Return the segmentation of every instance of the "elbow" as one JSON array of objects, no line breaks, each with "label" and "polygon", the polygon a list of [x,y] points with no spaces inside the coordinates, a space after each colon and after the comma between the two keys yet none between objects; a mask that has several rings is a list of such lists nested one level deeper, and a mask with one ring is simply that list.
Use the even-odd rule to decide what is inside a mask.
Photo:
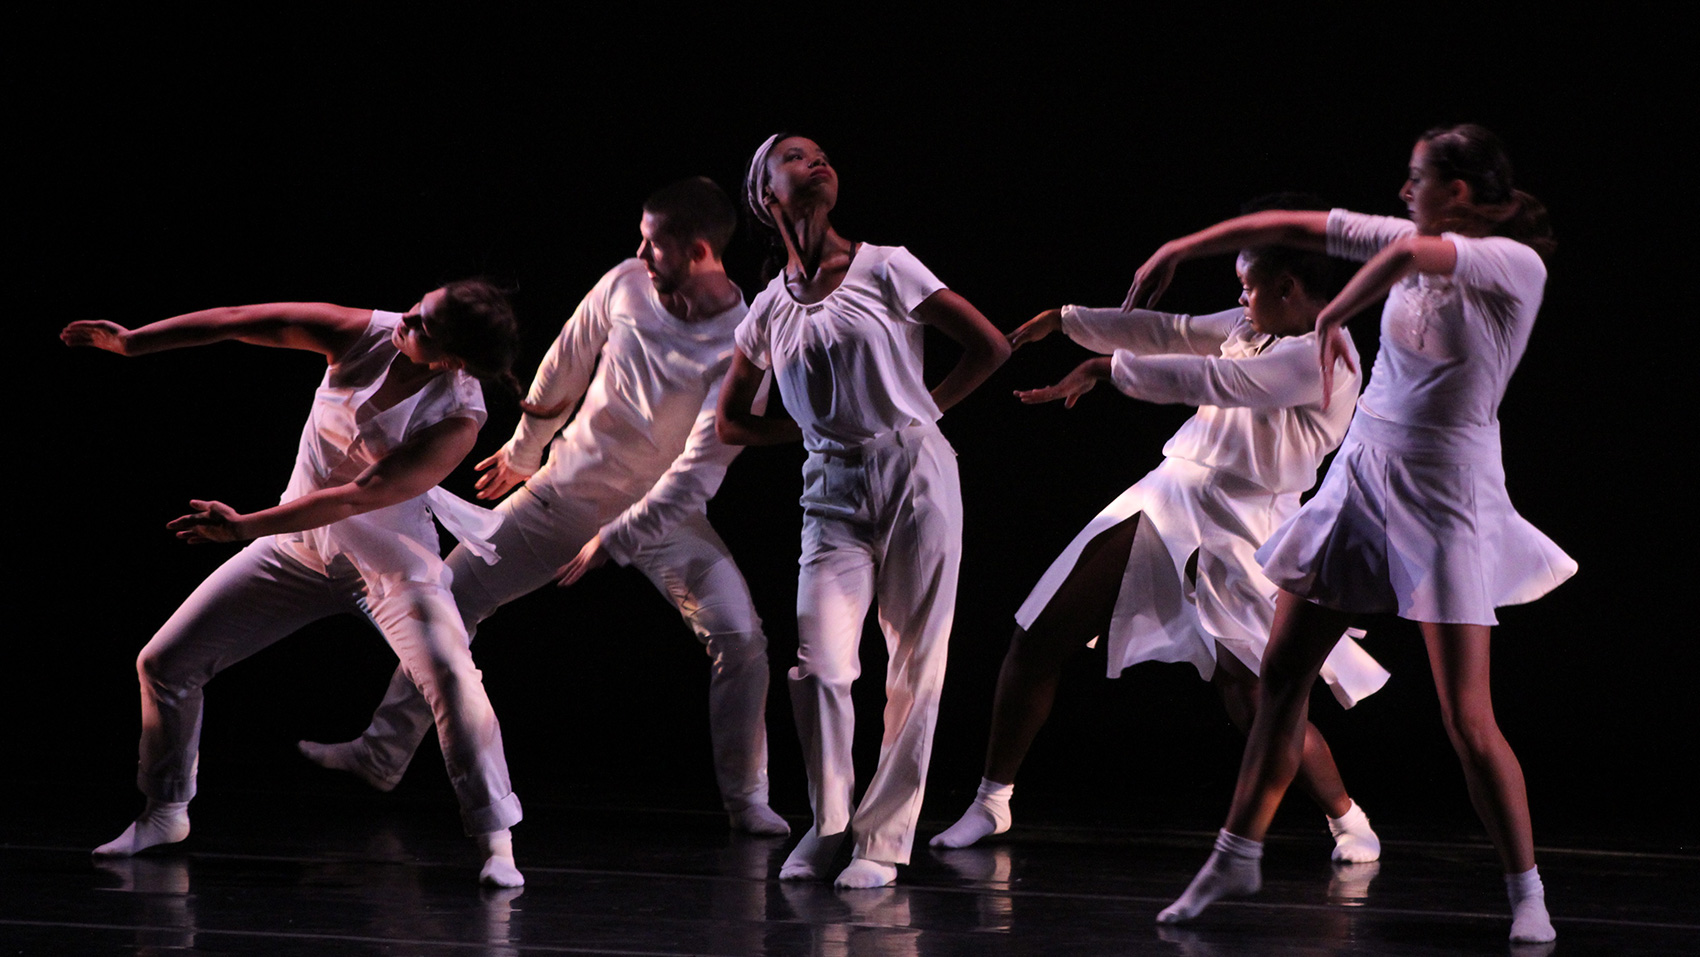
[{"label": "elbow", "polygon": [[740,446],[749,444],[744,430],[723,414],[717,417],[715,425],[715,435],[722,444]]},{"label": "elbow", "polygon": [[996,337],[991,341],[986,360],[990,366],[994,370],[1002,366],[1011,356],[1014,349],[1004,337]]}]

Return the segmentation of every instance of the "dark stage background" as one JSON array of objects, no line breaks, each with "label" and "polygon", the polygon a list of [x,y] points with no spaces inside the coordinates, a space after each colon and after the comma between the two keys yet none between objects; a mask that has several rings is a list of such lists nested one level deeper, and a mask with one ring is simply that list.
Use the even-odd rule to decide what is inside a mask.
[{"label": "dark stage background", "polygon": [[[243,14],[60,15],[7,40],[12,150],[26,165],[10,182],[23,381],[14,420],[11,506],[18,512],[6,743],[11,814],[43,801],[87,804],[88,830],[53,840],[98,844],[134,813],[135,651],[229,549],[180,547],[161,527],[194,497],[217,497],[247,511],[276,501],[321,364],[316,357],[228,345],[131,360],[62,350],[54,335],[67,320],[103,317],[131,326],[207,305],[307,298],[401,310],[438,282],[480,272],[518,285],[528,373],[582,293],[636,246],[639,203],[652,187],[697,172],[735,186],[751,149],[780,126],[814,135],[831,153],[844,183],[836,224],[850,238],[905,245],[1006,330],[1052,304],[1119,302],[1138,263],[1163,240],[1232,214],[1249,196],[1306,188],[1341,206],[1392,214],[1412,138],[1434,123],[1479,120],[1506,137],[1526,187],[1548,201],[1561,239],[1537,333],[1502,410],[1507,471],[1518,508],[1582,563],[1579,576],[1537,604],[1504,610],[1494,653],[1499,714],[1527,769],[1539,838],[1693,849],[1697,818],[1672,769],[1693,759],[1690,508],[1685,315],[1691,312],[1690,195],[1671,155],[1691,107],[1672,24],[1615,25],[1551,14],[1529,23],[1471,8],[1418,8],[1397,19],[1304,15],[1010,19],[907,15],[872,28],[774,13],[759,20],[614,12],[565,16],[414,11],[383,25],[336,8]],[[705,726],[706,660],[668,607],[634,571],[608,567],[573,588],[523,598],[485,625],[476,651],[504,726],[515,780],[535,818],[556,800],[716,807]],[[942,424],[960,455],[969,515],[962,589],[925,819],[952,820],[977,781],[993,682],[1021,596],[1083,522],[1149,467],[1188,410],[1140,404],[1101,389],[1075,410],[1020,407],[1008,391],[1052,381],[1084,354],[1060,340],[1026,350]],[[1022,778],[1022,819],[1214,827],[1227,803],[1240,744],[1210,692],[1183,666],[1147,666],[1106,683],[1101,652],[1082,656]],[[211,686],[202,764],[203,799],[320,780],[292,751],[295,738],[344,739],[359,731],[394,662],[372,629],[352,618],[323,623],[225,673]],[[1413,626],[1376,620],[1368,646],[1395,674],[1387,688],[1349,715],[1320,695],[1315,709],[1353,789],[1387,836],[1476,831]],[[744,454],[710,511],[748,575],[771,638],[773,803],[792,816],[807,804],[782,673],[793,657],[800,448]],[[1181,312],[1231,306],[1239,291],[1226,258],[1187,266],[1164,304]],[[883,651],[869,641],[861,701],[865,760],[876,751]],[[470,496],[471,463],[503,442],[518,412],[497,398],[478,450],[448,485]],[[417,764],[401,792],[453,805],[435,757]],[[757,254],[742,236],[728,266],[753,295]],[[1277,826],[1314,829],[1313,810],[1294,799]],[[1377,323],[1367,315],[1354,328],[1368,359]]]}]

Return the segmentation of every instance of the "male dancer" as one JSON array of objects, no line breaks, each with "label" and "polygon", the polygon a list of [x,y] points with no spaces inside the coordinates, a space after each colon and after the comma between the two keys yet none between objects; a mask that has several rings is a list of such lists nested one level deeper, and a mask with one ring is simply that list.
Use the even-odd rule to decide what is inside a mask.
[{"label": "male dancer", "polygon": [[[478,498],[493,499],[520,488],[495,509],[503,524],[492,538],[499,560],[491,565],[459,546],[448,557],[455,597],[469,634],[498,607],[555,579],[568,585],[609,558],[638,567],[673,602],[711,656],[710,724],[717,779],[733,827],[760,835],[785,835],[790,828],[768,805],[765,703],[768,686],[767,645],[746,584],[723,542],[707,521],[705,509],[738,449],[718,442],[714,422],[719,386],[730,363],[733,331],[747,311],[741,292],[726,276],[721,256],[737,225],[734,207],[723,191],[707,178],[692,178],[662,188],[644,203],[637,257],[619,264],[598,282],[569,319],[534,377],[525,414],[507,445],[479,464]],[[356,740],[334,744],[300,742],[301,753],[323,766],[350,772],[386,792],[397,784],[431,722],[431,710],[399,669],[367,730]]]}]

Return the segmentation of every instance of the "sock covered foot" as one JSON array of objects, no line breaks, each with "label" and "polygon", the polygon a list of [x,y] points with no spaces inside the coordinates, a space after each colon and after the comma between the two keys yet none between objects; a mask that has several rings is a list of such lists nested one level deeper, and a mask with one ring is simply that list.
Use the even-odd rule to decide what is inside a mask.
[{"label": "sock covered foot", "polygon": [[1366,863],[1378,860],[1381,850],[1379,839],[1372,828],[1366,815],[1356,803],[1352,802],[1347,812],[1337,818],[1328,817],[1328,825],[1336,844],[1331,856],[1332,860],[1347,863]]},{"label": "sock covered foot", "polygon": [[359,759],[360,739],[348,742],[322,743],[303,740],[298,741],[297,747],[301,754],[309,760],[323,767],[352,774],[374,789],[384,792],[392,791],[397,786],[398,780],[380,777],[363,765]]},{"label": "sock covered foot", "polygon": [[729,812],[731,825],[734,829],[759,836],[780,837],[789,835],[790,829],[789,824],[765,803],[753,803]]},{"label": "sock covered foot", "polygon": [[840,873],[834,882],[835,887],[846,889],[869,889],[886,887],[895,883],[897,875],[897,865],[860,858],[854,858],[848,867]]},{"label": "sock covered foot", "polygon": [[480,883],[489,886],[509,888],[524,886],[524,879],[515,862],[513,851],[511,830],[503,829],[498,831],[475,836],[481,852],[486,858],[480,873]]},{"label": "sock covered foot", "polygon": [[1542,943],[1556,940],[1556,931],[1553,927],[1544,900],[1544,888],[1538,873],[1538,868],[1532,868],[1525,872],[1505,875],[1505,880],[1512,909],[1512,923],[1510,940],[1515,943]]},{"label": "sock covered foot", "polygon": [[1235,835],[1223,829],[1219,832],[1215,847],[1210,857],[1179,899],[1158,914],[1158,923],[1176,923],[1193,919],[1210,904],[1225,897],[1255,894],[1261,887],[1261,871],[1262,843]]},{"label": "sock covered foot", "polygon": [[1001,784],[983,778],[974,800],[958,821],[929,840],[929,846],[936,848],[962,848],[970,846],[986,837],[1006,832],[1013,821],[1008,802],[1013,792],[1013,784]]},{"label": "sock covered foot", "polygon": [[808,881],[820,879],[836,854],[844,836],[843,832],[821,837],[815,827],[811,827],[788,856],[781,868],[779,876],[781,881]]},{"label": "sock covered foot", "polygon": [[162,802],[149,799],[142,814],[117,838],[94,849],[93,854],[97,856],[127,857],[154,846],[179,842],[185,839],[191,830],[187,812],[188,802]]}]

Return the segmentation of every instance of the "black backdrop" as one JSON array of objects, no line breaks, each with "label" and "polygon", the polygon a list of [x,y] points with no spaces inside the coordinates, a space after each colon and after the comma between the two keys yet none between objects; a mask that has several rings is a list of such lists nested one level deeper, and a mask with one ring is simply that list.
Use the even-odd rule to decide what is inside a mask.
[{"label": "black backdrop", "polygon": [[[516,284],[531,365],[585,289],[635,247],[639,202],[652,187],[697,172],[735,186],[752,147],[781,126],[813,135],[832,153],[844,186],[835,221],[848,237],[906,245],[1003,328],[1060,302],[1114,303],[1157,242],[1231,214],[1246,197],[1303,188],[1347,207],[1391,214],[1413,135],[1439,122],[1480,121],[1500,131],[1561,234],[1539,327],[1502,411],[1509,487],[1522,512],[1579,559],[1582,574],[1537,604],[1503,611],[1494,658],[1500,719],[1527,766],[1540,831],[1693,843],[1696,819],[1665,770],[1693,750],[1692,631],[1684,626],[1692,520],[1680,458],[1693,433],[1678,399],[1690,270],[1675,266],[1694,207],[1675,162],[1693,81],[1677,78],[1673,24],[1548,17],[1531,23],[1470,8],[1409,9],[1399,16],[1238,14],[1005,17],[838,17],[412,12],[387,22],[333,7],[242,14],[67,14],[25,25],[6,42],[12,124],[13,300],[24,383],[13,418],[14,572],[7,762],[22,776],[7,802],[21,809],[46,795],[90,804],[92,843],[133,809],[134,652],[226,551],[182,548],[161,527],[195,495],[261,508],[282,490],[319,360],[231,345],[133,360],[65,352],[52,338],[64,321],[98,316],[133,325],[207,305],[304,298],[401,310],[437,282],[479,272]],[[486,625],[477,653],[504,725],[517,786],[534,809],[556,797],[714,805],[704,714],[706,661],[666,605],[634,571],[607,568],[575,588],[520,600]],[[1076,410],[1019,407],[1008,390],[1051,381],[1082,354],[1050,341],[1021,354],[942,424],[960,454],[968,512],[963,583],[926,815],[952,816],[977,779],[992,684],[1019,598],[1083,521],[1147,468],[1187,411],[1095,393]],[[1105,683],[1101,654],[1082,657],[1022,780],[1029,809],[1136,826],[1217,820],[1230,790],[1238,741],[1205,688],[1182,666],[1147,666]],[[394,660],[367,626],[351,618],[319,625],[223,675],[210,689],[203,792],[307,779],[292,740],[355,734]],[[1356,793],[1385,829],[1471,821],[1412,626],[1376,620],[1369,648],[1396,673],[1388,688],[1348,715],[1320,696],[1315,710]],[[776,683],[770,705],[775,803],[787,813],[807,806],[782,674],[792,658],[799,449],[759,449],[742,456],[710,511],[747,573],[769,630]],[[1225,308],[1239,292],[1225,259],[1186,267],[1165,305],[1188,312]],[[875,750],[882,653],[868,642],[863,754]],[[517,412],[496,399],[476,457],[503,442]],[[728,267],[753,294],[757,255],[741,236]],[[422,763],[403,790],[447,797],[439,770]],[[1353,329],[1368,357],[1376,322],[1367,316]],[[471,459],[447,484],[470,495]]]}]

